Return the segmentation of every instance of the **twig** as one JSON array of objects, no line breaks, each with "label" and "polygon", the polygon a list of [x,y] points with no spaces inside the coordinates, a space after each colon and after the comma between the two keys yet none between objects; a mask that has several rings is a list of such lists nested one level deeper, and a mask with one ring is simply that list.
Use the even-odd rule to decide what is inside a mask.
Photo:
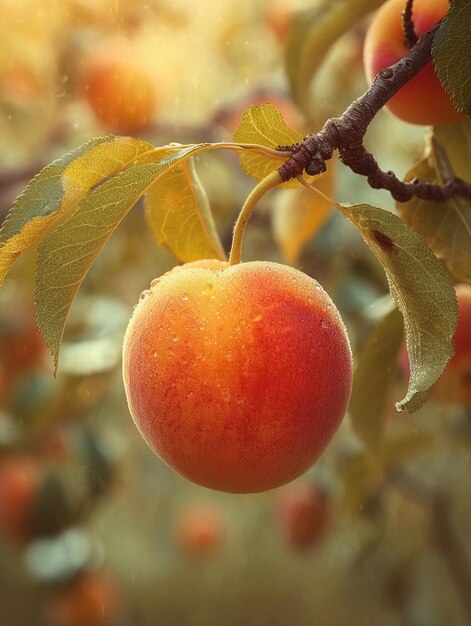
[{"label": "twig", "polygon": [[402,14],[402,18],[403,36],[405,46],[410,49],[417,43],[418,39],[415,31],[413,19],[412,14],[413,8],[413,4],[414,0],[407,0],[405,8]]},{"label": "twig", "polygon": [[363,144],[363,140],[370,123],[382,107],[431,60],[432,43],[441,21],[424,34],[403,58],[393,65],[382,70],[374,79],[369,89],[349,106],[342,116],[328,120],[320,132],[308,136],[302,142],[289,146],[278,146],[281,151],[291,150],[291,155],[278,170],[283,180],[287,181],[300,175],[305,171],[308,175],[315,175],[326,171],[326,161],[332,157],[334,150],[338,151],[341,161],[353,171],[366,177],[371,187],[388,190],[395,199],[401,202],[407,201],[414,197],[435,201],[443,201],[455,195],[461,195],[471,199],[471,184],[459,178],[454,178],[442,186],[418,180],[403,182],[391,171],[386,172],[381,169],[372,154],[368,152]]}]

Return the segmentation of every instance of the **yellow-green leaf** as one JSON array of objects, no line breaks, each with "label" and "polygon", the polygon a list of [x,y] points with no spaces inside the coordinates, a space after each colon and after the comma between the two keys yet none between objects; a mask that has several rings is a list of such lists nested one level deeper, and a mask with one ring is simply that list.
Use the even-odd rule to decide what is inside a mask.
[{"label": "yellow-green leaf", "polygon": [[317,70],[321,65],[329,49],[335,41],[363,18],[366,14],[380,6],[385,0],[327,0],[321,4],[302,12],[297,15],[291,32],[286,54],[286,69],[293,97],[303,110],[308,113],[308,98],[310,83]]},{"label": "yellow-green leaf", "polygon": [[[273,203],[272,216],[272,225],[274,238],[279,246],[286,261],[291,264],[296,264],[303,247],[309,240],[324,224],[332,209],[332,203],[303,187],[293,190],[282,190],[278,191]],[[332,196],[333,182],[331,171],[314,178],[312,184],[328,197]]]},{"label": "yellow-green leaf", "polygon": [[146,194],[144,199],[145,213],[151,232],[158,243],[167,246],[180,261],[185,262],[208,258],[226,259],[226,257],[215,226],[208,198],[196,171],[194,160],[190,158],[184,162],[164,173]]},{"label": "yellow-green leaf", "polygon": [[[398,203],[397,207],[403,219],[425,239],[437,256],[443,260],[451,274],[459,281],[471,283],[471,200],[456,195],[445,202],[435,202],[414,198],[406,203]],[[461,124],[434,129],[427,142],[425,157],[409,171],[406,177],[407,182],[416,178],[435,184],[444,184],[456,175],[471,183],[471,123]]]},{"label": "yellow-green leaf", "polygon": [[381,450],[385,431],[386,407],[388,396],[397,368],[398,355],[403,341],[404,328],[402,316],[397,308],[393,308],[373,329],[363,349],[357,358],[353,380],[353,387],[349,407],[349,412],[354,430],[369,452],[376,456]]},{"label": "yellow-green leaf", "polygon": [[67,317],[75,295],[98,254],[116,228],[132,207],[148,190],[157,178],[169,168],[198,148],[197,145],[180,150],[156,163],[136,163],[96,187],[81,200],[74,213],[64,219],[55,230],[48,234],[39,246],[36,276],[36,292],[35,296],[38,326],[52,353],[57,367],[59,350]]},{"label": "yellow-green leaf", "polygon": [[457,326],[458,309],[455,291],[448,275],[425,241],[399,218],[390,212],[364,204],[350,206],[342,204],[345,214],[360,231],[367,244],[383,266],[388,280],[391,293],[404,318],[407,347],[411,369],[408,391],[405,398],[396,404],[397,409],[412,412],[419,409],[426,401],[428,390],[442,373],[447,363],[454,353],[453,337]]},{"label": "yellow-green leaf", "polygon": [[42,238],[45,232],[67,212],[71,211],[90,188],[106,177],[122,169],[132,162],[138,155],[152,148],[147,142],[129,137],[106,136],[92,140],[53,162],[42,170],[32,179],[23,192],[15,201],[0,231],[0,286],[16,259],[33,244]]},{"label": "yellow-green leaf", "polygon": [[[303,141],[303,136],[297,131],[289,128],[285,123],[279,110],[272,103],[250,106],[243,114],[239,125],[232,135],[235,143],[249,143],[258,144],[273,149],[280,145],[289,145]],[[261,154],[247,150],[239,155],[241,166],[244,172],[260,180],[283,165],[283,160]],[[298,186],[297,181],[290,181],[284,186]]]}]

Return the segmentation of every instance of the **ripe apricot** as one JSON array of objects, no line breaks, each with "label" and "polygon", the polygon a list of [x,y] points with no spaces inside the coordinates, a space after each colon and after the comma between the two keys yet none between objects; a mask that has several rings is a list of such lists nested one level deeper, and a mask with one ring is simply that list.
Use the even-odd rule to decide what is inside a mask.
[{"label": "ripe apricot", "polygon": [[177,543],[184,553],[190,556],[202,557],[213,553],[219,548],[225,533],[225,523],[220,511],[214,506],[208,504],[196,505],[193,504],[180,511],[174,522],[174,535]]},{"label": "ripe apricot", "polygon": [[303,484],[294,486],[280,494],[277,504],[277,520],[281,531],[290,546],[299,549],[306,548],[322,541],[330,524],[330,515],[326,505],[326,498],[325,493],[314,485]]},{"label": "ripe apricot", "polygon": [[94,571],[82,573],[61,591],[51,598],[46,608],[47,617],[53,626],[113,626],[116,622],[118,611],[118,590],[110,577],[103,572]]},{"label": "ripe apricot", "polygon": [[92,59],[88,61],[83,78],[83,90],[88,102],[98,119],[113,130],[121,132],[135,131],[144,128],[149,124],[156,106],[156,98],[155,89],[150,75],[142,68],[129,61],[122,59],[110,58],[112,59]]},{"label": "ripe apricot", "polygon": [[42,474],[40,465],[33,459],[22,455],[4,460],[0,466],[0,530],[13,542],[21,544],[28,539],[31,533],[32,519],[34,502],[38,492]]},{"label": "ripe apricot", "polygon": [[[398,117],[410,123],[428,125],[439,125],[448,124],[464,120],[465,116],[456,110],[450,98],[442,87],[436,74],[431,60],[416,76],[399,90],[388,102],[387,108]],[[408,51],[404,42],[402,24],[402,12],[405,6],[405,0],[388,0],[376,12],[369,26],[364,45],[364,65],[367,78],[371,83],[374,76],[383,69],[397,62]],[[413,0],[413,20],[415,33],[419,37],[436,24],[447,12],[449,5],[448,0]]]},{"label": "ripe apricot", "polygon": [[153,282],[135,309],[125,335],[123,353],[123,377],[130,411],[139,430],[151,448],[179,473],[200,485],[228,492],[254,492],[267,490],[291,481],[309,468],[324,450],[342,420],[351,392],[351,351],[345,327],[332,301],[316,281],[294,268],[270,262],[250,262],[230,266],[222,261],[208,260],[181,265]]}]

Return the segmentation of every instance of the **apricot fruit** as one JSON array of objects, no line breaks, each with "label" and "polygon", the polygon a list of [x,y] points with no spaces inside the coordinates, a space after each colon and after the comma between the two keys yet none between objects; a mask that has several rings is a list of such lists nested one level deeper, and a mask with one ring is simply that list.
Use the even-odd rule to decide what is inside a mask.
[{"label": "apricot fruit", "polygon": [[201,557],[208,556],[217,551],[223,541],[226,529],[225,526],[225,521],[221,513],[217,507],[207,504],[196,505],[194,504],[180,511],[174,522],[174,535],[176,543],[185,554],[191,557]]},{"label": "apricot fruit", "polygon": [[118,611],[118,590],[112,579],[102,571],[91,571],[82,573],[63,589],[51,598],[46,608],[46,613],[50,624],[54,626],[113,626],[116,622]]},{"label": "apricot fruit", "polygon": [[88,62],[83,77],[83,88],[84,94],[96,117],[106,126],[115,131],[124,132],[141,130],[149,124],[156,107],[156,96],[155,89],[151,76],[142,68],[127,60],[111,58],[112,59],[93,59]]},{"label": "apricot fruit", "polygon": [[294,485],[289,489],[281,493],[277,505],[277,520],[282,534],[289,545],[296,549],[303,549],[319,543],[323,540],[330,525],[330,515],[326,503],[326,494],[313,484]]},{"label": "apricot fruit", "polygon": [[248,262],[230,266],[223,261],[207,260],[182,265],[153,281],[150,290],[143,293],[128,325],[123,345],[123,377],[130,411],[139,430],[151,448],[175,470],[195,483],[218,490],[237,493],[259,492],[287,483],[305,472],[320,456],[341,422],[351,394],[352,363],[350,346],[345,327],[337,310],[329,297],[316,281],[294,268],[270,262]]},{"label": "apricot fruit", "polygon": [[[462,406],[471,406],[471,284],[460,284],[455,287],[458,303],[458,325],[454,336],[455,354],[448,363],[443,373],[430,390],[430,397],[440,402]],[[401,365],[404,372],[408,378],[410,371],[410,367],[405,346],[401,354]]]},{"label": "apricot fruit", "polygon": [[[417,75],[405,85],[391,98],[386,106],[394,114],[401,119],[414,124],[429,125],[444,125],[464,120],[465,116],[457,111],[441,84],[435,71],[431,60]],[[375,13],[368,29],[364,46],[364,65],[367,78],[371,83],[374,76],[383,69],[395,63],[408,52],[404,41],[402,25],[402,12],[405,6],[405,0],[388,0]],[[419,37],[436,24],[447,12],[449,5],[448,0],[413,0],[413,20],[415,33]]]},{"label": "apricot fruit", "polygon": [[42,473],[40,465],[32,458],[24,456],[20,456],[5,459],[0,466],[0,529],[6,537],[16,544],[23,544],[31,535],[33,516],[33,507],[39,490]]}]

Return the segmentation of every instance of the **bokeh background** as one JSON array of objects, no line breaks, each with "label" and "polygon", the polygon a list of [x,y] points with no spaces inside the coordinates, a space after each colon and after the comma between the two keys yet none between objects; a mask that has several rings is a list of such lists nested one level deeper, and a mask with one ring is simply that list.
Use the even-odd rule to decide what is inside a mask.
[{"label": "bokeh background", "polygon": [[[386,409],[384,454],[380,462],[371,460],[352,430],[348,416],[325,454],[312,470],[292,484],[265,494],[242,496],[210,492],[179,477],[151,453],[136,430],[128,412],[120,370],[121,345],[126,324],[143,288],[178,262],[152,240],[139,204],[115,233],[90,272],[73,307],[62,349],[60,371],[54,380],[51,359],[34,325],[34,251],[16,263],[0,294],[0,623],[9,626],[252,626],[433,626],[470,624],[469,586],[471,509],[469,491],[471,428],[469,408],[431,401],[415,415],[397,414],[393,406],[407,385],[399,365]],[[174,0],[0,0],[0,214],[3,219],[16,195],[40,168],[87,139],[108,133],[136,134],[156,144],[229,140],[246,105],[270,101],[279,107],[287,124],[307,133],[329,117],[337,115],[366,88],[362,64],[362,46],[367,20],[361,21],[332,47],[311,87],[309,123],[291,99],[285,72],[285,48],[292,16],[323,1]],[[318,206],[316,218],[306,192],[281,190],[266,197],[253,216],[246,235],[243,258],[290,262],[320,281],[340,308],[356,354],[389,304],[385,274],[352,226],[327,206]],[[90,69],[105,59],[136,69],[152,95],[149,115],[129,129],[103,115],[90,98]],[[234,219],[254,181],[241,172],[235,155],[212,153],[197,160],[197,169],[206,187],[225,249],[229,250]],[[380,112],[366,140],[384,168],[403,176],[423,149],[423,130]],[[394,211],[391,199],[335,163],[323,191],[342,202],[366,201]],[[132,101],[141,88],[131,80],[126,94],[114,97]],[[306,217],[294,228],[288,218],[297,211]]]}]

